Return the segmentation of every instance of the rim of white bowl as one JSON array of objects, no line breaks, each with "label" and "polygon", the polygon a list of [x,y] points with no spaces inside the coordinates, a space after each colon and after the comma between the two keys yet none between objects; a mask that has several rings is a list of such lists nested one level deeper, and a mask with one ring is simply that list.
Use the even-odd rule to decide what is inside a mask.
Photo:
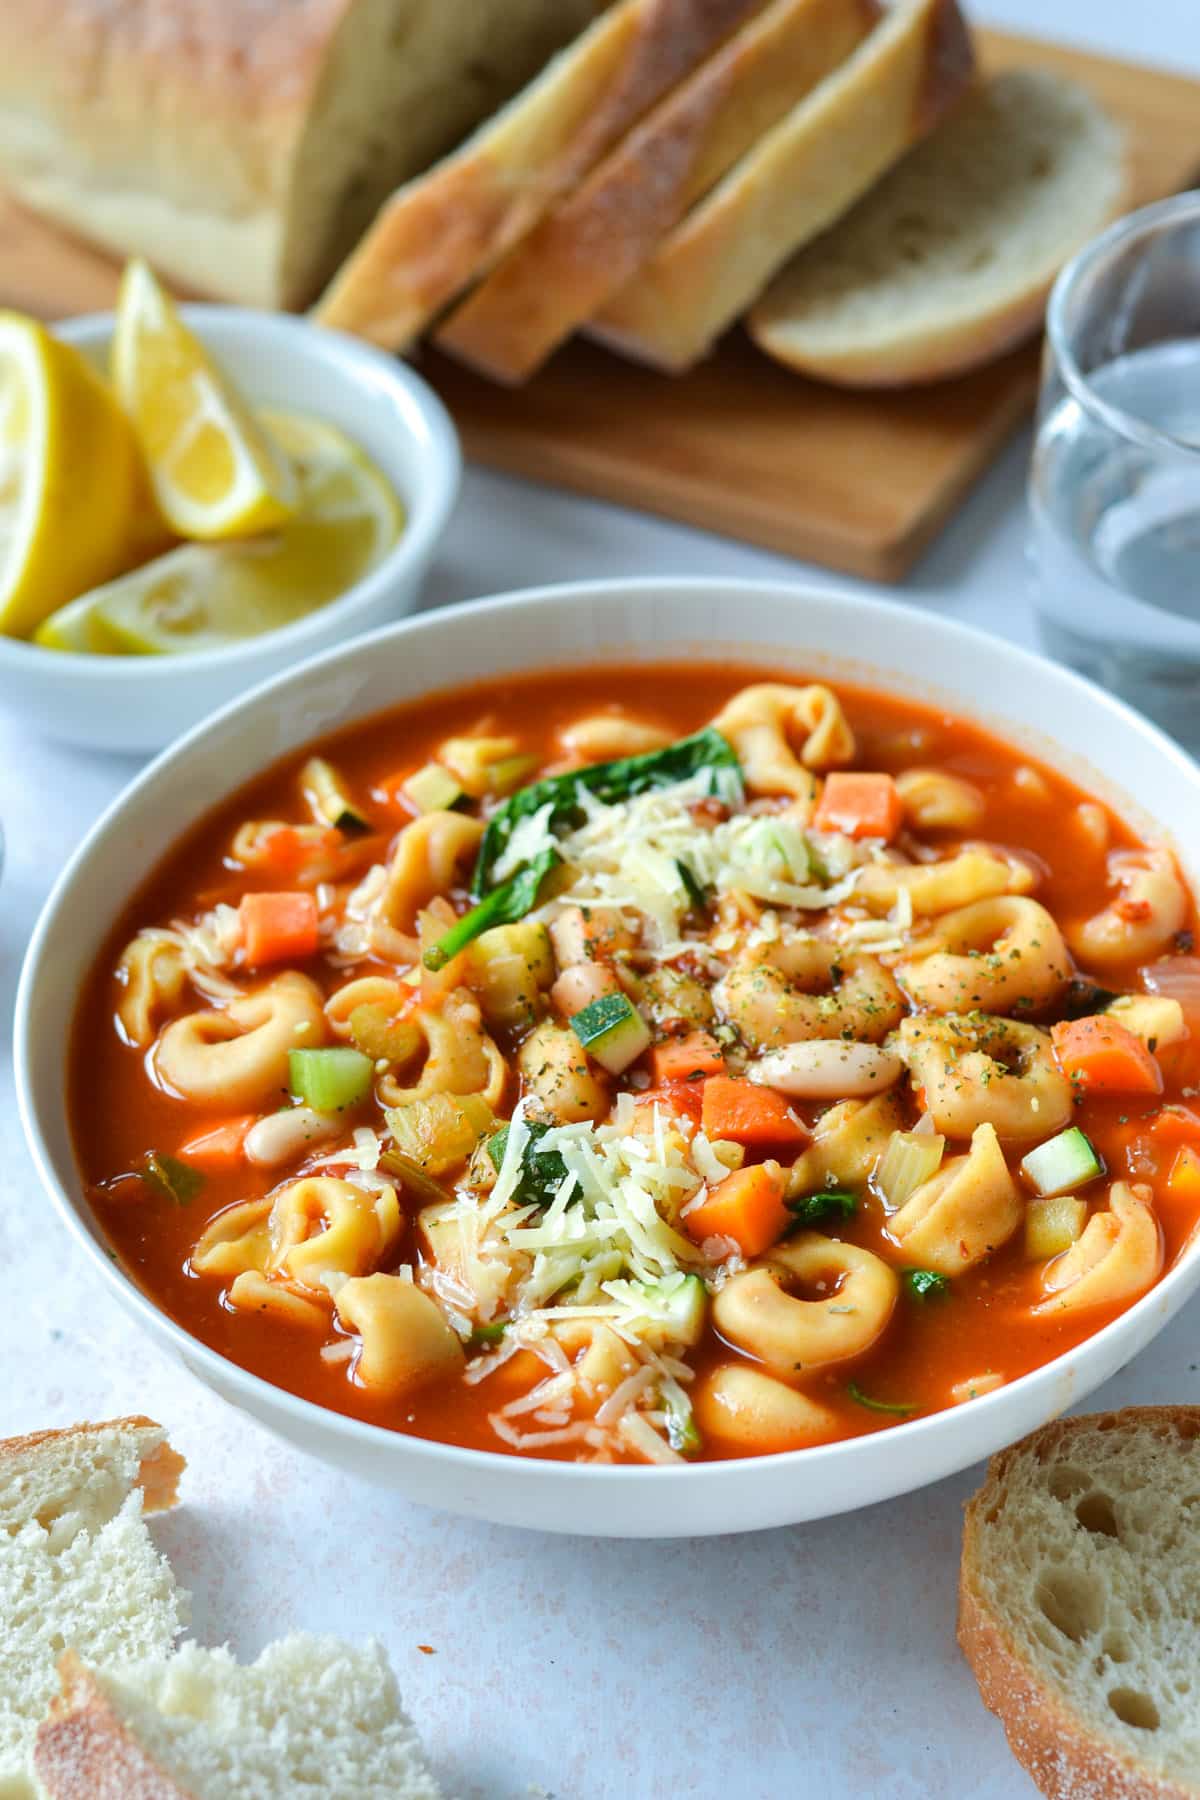
[{"label": "rim of white bowl", "polygon": [[[771,596],[779,602],[832,604],[881,625],[901,613],[1013,670],[1050,668],[1057,679],[1134,730],[1200,789],[1200,767],[1166,733],[1116,697],[1066,667],[977,628],[924,613],[909,604],[798,582],[664,576],[568,582],[512,591],[395,622],[293,666],[223,706],[155,757],[105,810],[66,864],[43,905],[23,961],[15,1005],[13,1055],[19,1113],[31,1157],[51,1202],[108,1287],[152,1336],[167,1337],[185,1365],[196,1360],[214,1373],[222,1399],[228,1388],[264,1398],[267,1407],[361,1445],[383,1450],[398,1439],[406,1452],[448,1468],[511,1475],[514,1464],[545,1484],[566,1486],[669,1482],[711,1487],[743,1480],[747,1465],[762,1462],[802,1471],[851,1459],[881,1433],[869,1433],[801,1449],[677,1465],[594,1465],[471,1448],[400,1432],[334,1410],[276,1385],[216,1351],[177,1322],[112,1261],[59,1181],[28,1077],[28,1045],[40,951],[85,862],[122,813],[173,763],[186,759],[203,739],[220,731],[229,716],[258,707],[315,669],[430,629],[448,616],[459,619],[615,597],[651,601],[663,592],[723,595],[733,603],[740,592]],[[1079,1343],[993,1392],[969,1402],[973,1420],[1003,1409],[1017,1388],[1052,1387],[1069,1357],[1133,1335],[1143,1313],[1159,1307],[1165,1324],[1186,1297],[1176,1290],[1200,1280],[1200,1248],[1190,1258],[1185,1248],[1172,1268],[1130,1307]],[[884,1435],[896,1445],[899,1472],[906,1446],[950,1432],[963,1410],[953,1406],[890,1426]],[[890,1494],[927,1485],[936,1475],[909,1483],[900,1472]],[[1129,1359],[1121,1355],[1097,1384]],[[982,717],[976,707],[966,707],[966,716]]]},{"label": "rim of white bowl", "polygon": [[[411,494],[397,494],[407,514],[400,536],[381,561],[343,593],[288,624],[217,648],[157,655],[112,656],[47,649],[28,640],[0,635],[0,666],[6,659],[19,669],[35,659],[39,668],[79,682],[102,684],[115,674],[141,682],[167,681],[192,671],[217,670],[268,655],[294,651],[297,658],[307,660],[306,643],[340,624],[352,631],[354,618],[409,569],[430,557],[452,514],[460,488],[463,463],[461,443],[448,410],[430,385],[403,361],[345,333],[312,323],[302,316],[264,313],[247,308],[192,302],[179,308],[182,316],[203,340],[208,325],[262,337],[274,336],[290,340],[299,357],[343,371],[348,385],[381,387],[398,406],[411,439],[426,453]],[[90,350],[113,334],[113,312],[87,314],[56,323],[49,329],[68,343]]]}]

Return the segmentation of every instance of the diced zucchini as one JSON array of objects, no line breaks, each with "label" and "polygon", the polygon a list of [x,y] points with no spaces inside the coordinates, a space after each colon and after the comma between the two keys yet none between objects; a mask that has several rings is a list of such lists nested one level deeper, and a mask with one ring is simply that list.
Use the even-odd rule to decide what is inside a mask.
[{"label": "diced zucchini", "polygon": [[1078,1127],[1071,1127],[1027,1153],[1020,1165],[1021,1172],[1040,1197],[1067,1193],[1103,1174],[1103,1166],[1091,1142]]},{"label": "diced zucchini", "polygon": [[539,759],[535,754],[520,754],[507,757],[491,765],[488,771],[489,790],[494,796],[506,797],[525,784],[538,767]]},{"label": "diced zucchini", "polygon": [[1081,1236],[1087,1217],[1087,1203],[1070,1193],[1035,1198],[1028,1206],[1025,1223],[1025,1254],[1029,1260],[1044,1261],[1067,1250]]},{"label": "diced zucchini", "polygon": [[938,1171],[942,1161],[945,1143],[943,1136],[927,1132],[905,1132],[895,1131],[891,1136],[875,1173],[875,1183],[889,1207],[896,1209],[903,1207],[916,1191]]},{"label": "diced zucchini", "polygon": [[668,1443],[678,1454],[686,1456],[697,1454],[703,1448],[703,1441],[695,1419],[691,1403],[685,1391],[674,1386],[664,1391],[661,1398],[662,1408],[666,1416],[666,1431]]},{"label": "diced zucchini", "polygon": [[625,993],[602,995],[573,1016],[570,1022],[572,1030],[589,1055],[611,1074],[620,1076],[650,1045],[652,1033]]},{"label": "diced zucchini", "polygon": [[668,1343],[690,1346],[696,1344],[702,1335],[708,1311],[708,1296],[703,1280],[695,1275],[672,1274],[655,1283],[631,1283],[633,1288],[646,1307],[644,1318],[639,1316],[630,1321],[632,1330],[651,1347],[659,1348]]},{"label": "diced zucchini", "polygon": [[424,1042],[420,1029],[410,1020],[394,1017],[385,1006],[365,1003],[354,1008],[349,1019],[349,1032],[354,1047],[375,1061],[403,1064],[414,1058]]},{"label": "diced zucchini", "polygon": [[1106,1009],[1108,1014],[1145,1043],[1152,1051],[1166,1048],[1181,1041],[1187,1034],[1182,1007],[1178,999],[1156,995],[1123,995],[1113,1000]]},{"label": "diced zucchini", "polygon": [[486,1101],[479,1095],[457,1096],[439,1093],[388,1110],[386,1116],[396,1149],[431,1176],[441,1175],[467,1161],[481,1139],[494,1131],[495,1119]]},{"label": "diced zucchini", "polygon": [[490,1024],[511,1029],[526,1027],[535,1022],[541,1010],[540,995],[554,980],[554,961],[547,927],[540,922],[521,921],[514,924],[494,927],[481,934],[470,949],[471,985],[479,995],[482,1012]]},{"label": "diced zucchini", "polygon": [[374,1073],[374,1061],[353,1047],[293,1049],[289,1053],[289,1084],[292,1095],[318,1112],[333,1113],[351,1108],[363,1100],[371,1090]]},{"label": "diced zucchini", "polygon": [[463,788],[451,773],[438,762],[429,762],[401,783],[401,790],[421,814],[452,810],[460,804],[466,796]]},{"label": "diced zucchini", "polygon": [[365,833],[371,829],[370,822],[351,800],[344,782],[330,763],[320,757],[313,757],[306,762],[300,776],[301,787],[319,819],[349,835]]},{"label": "diced zucchini", "polygon": [[439,746],[438,759],[458,781],[465,792],[476,798],[492,795],[505,796],[522,786],[538,767],[537,755],[517,753],[518,740],[513,737],[465,736],[448,739]]}]

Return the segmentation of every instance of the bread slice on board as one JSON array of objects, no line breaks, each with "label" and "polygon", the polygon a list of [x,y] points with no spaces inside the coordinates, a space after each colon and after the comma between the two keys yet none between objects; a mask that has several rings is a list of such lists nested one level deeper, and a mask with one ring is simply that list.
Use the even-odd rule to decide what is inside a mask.
[{"label": "bread slice on board", "polygon": [[1043,1793],[1055,1800],[1194,1800],[1200,1792],[1200,1407],[1141,1407],[1054,1422],[993,1459],[982,1487],[967,1506],[960,1576],[958,1636],[987,1706],[1000,1717],[1016,1757]]},{"label": "bread slice on board", "polygon": [[768,355],[817,379],[858,386],[908,385],[942,379],[994,358],[1032,334],[1041,322],[1049,290],[1061,265],[1120,212],[1127,179],[1122,134],[1083,87],[1048,72],[1012,70],[992,77],[894,169],[856,208],[804,250],[779,276],[749,315],[749,333]]},{"label": "bread slice on board", "polygon": [[71,1654],[63,1658],[61,1696],[38,1734],[33,1766],[48,1800],[291,1800],[305,1794],[325,1800],[439,1800],[439,1791],[424,1762],[417,1733],[401,1707],[393,1675],[379,1645],[354,1649],[333,1639],[296,1635],[271,1644],[252,1665],[239,1666],[227,1650],[204,1650],[188,1643],[172,1657],[98,1674]]},{"label": "bread slice on board", "polygon": [[204,293],[264,306],[296,306],[310,303],[392,190],[444,154],[523,85],[594,16],[598,0],[223,0],[5,0],[0,9],[0,176],[26,204],[119,254],[141,253],[176,281]]},{"label": "bread slice on board", "polygon": [[614,149],[582,184],[536,226],[444,323],[437,335],[438,345],[497,380],[516,383],[528,378],[559,344],[634,277],[668,231],[787,111],[854,50],[879,18],[878,0],[776,0],[709,58]]},{"label": "bread slice on board", "polygon": [[672,373],[693,366],[759,295],[770,277],[795,251],[845,212],[911,145],[925,135],[965,91],[974,68],[970,40],[954,0],[898,0],[853,56],[782,120],[667,237],[637,278],[609,303],[589,328],[589,335],[631,357]]},{"label": "bread slice on board", "polygon": [[434,318],[517,242],[562,194],[569,191],[626,131],[723,39],[764,6],[767,0],[621,0],[546,68],[538,80],[434,170],[395,193],[316,307],[318,320],[396,350],[407,349]]},{"label": "bread slice on board", "polygon": [[104,1424],[86,1425],[0,1442],[0,1794],[27,1792],[24,1773],[37,1726],[58,1689],[56,1662],[64,1646],[73,1646],[87,1657],[114,1665],[169,1651],[187,1616],[187,1599],[147,1534],[142,1513],[172,1505],[182,1461],[167,1445],[165,1433],[149,1419],[131,1418]]}]

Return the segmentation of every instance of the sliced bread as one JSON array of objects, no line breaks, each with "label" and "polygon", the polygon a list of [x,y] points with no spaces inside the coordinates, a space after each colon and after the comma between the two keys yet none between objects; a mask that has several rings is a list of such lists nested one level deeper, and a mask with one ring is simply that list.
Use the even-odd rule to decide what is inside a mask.
[{"label": "sliced bread", "polygon": [[518,382],[528,378],[556,347],[634,277],[668,231],[789,109],[853,51],[880,17],[876,0],[774,0],[677,88],[605,158],[586,180],[538,224],[444,323],[437,335],[438,345],[499,381]]},{"label": "sliced bread", "polygon": [[1082,86],[1044,71],[1012,71],[993,76],[891,172],[856,208],[808,247],[779,276],[749,315],[749,332],[764,351],[781,362],[823,380],[859,386],[907,385],[941,379],[992,359],[1030,335],[1040,324],[1050,287],[1061,265],[1120,212],[1127,181],[1122,134]]},{"label": "sliced bread", "polygon": [[353,1649],[335,1639],[298,1635],[271,1644],[252,1665],[240,1666],[226,1650],[184,1645],[173,1657],[99,1673],[71,1654],[63,1658],[61,1696],[38,1734],[33,1768],[49,1800],[304,1800],[438,1800],[438,1789],[424,1763],[416,1731],[401,1706],[394,1678],[379,1645]]},{"label": "sliced bread", "polygon": [[967,1506],[959,1589],[959,1639],[988,1707],[1001,1718],[1014,1754],[1043,1793],[1055,1800],[1194,1800],[1200,1793],[1200,1407],[1141,1407],[1055,1422],[993,1459],[982,1487]]},{"label": "sliced bread", "polygon": [[204,292],[267,307],[308,305],[325,284],[390,192],[443,155],[537,73],[549,56],[590,22],[599,0],[236,0],[5,0],[0,7],[0,173],[21,201],[120,254],[141,253],[176,280]]},{"label": "sliced bread", "polygon": [[755,148],[670,232],[640,274],[603,309],[588,333],[622,353],[672,373],[692,367],[759,295],[771,276],[793,253],[840,217],[911,145],[925,135],[966,91],[974,68],[970,40],[954,0],[898,0],[855,53],[758,142]]},{"label": "sliced bread", "polygon": [[434,318],[517,242],[559,196],[570,190],[625,132],[700,60],[767,0],[620,0],[550,64],[530,87],[429,173],[394,193],[315,309],[321,323],[353,332],[392,350],[406,350]]},{"label": "sliced bread", "polygon": [[36,1728],[58,1688],[56,1661],[67,1646],[111,1666],[169,1651],[187,1616],[187,1600],[147,1533],[142,1513],[172,1505],[182,1461],[169,1447],[162,1429],[143,1417],[100,1423],[0,1442],[0,1793],[19,1793]]}]

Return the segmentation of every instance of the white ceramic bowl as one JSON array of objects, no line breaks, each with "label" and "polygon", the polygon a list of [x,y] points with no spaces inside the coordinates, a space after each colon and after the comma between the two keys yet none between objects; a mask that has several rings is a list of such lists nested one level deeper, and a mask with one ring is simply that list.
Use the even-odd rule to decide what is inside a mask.
[{"label": "white ceramic bowl", "polygon": [[[1139,826],[1156,824],[1175,844],[1194,881],[1200,865],[1200,769],[1156,729],[1077,676],[1006,644],[899,606],[767,584],[660,581],[562,587],[466,606],[403,624],[317,659],[229,708],[160,758],[109,810],[71,861],[47,904],[28,953],[17,1004],[15,1053],[21,1110],[32,1152],[62,1218],[93,1259],[97,1273],[161,1344],[173,1350],[199,1378],[276,1431],[323,1458],[390,1485],[413,1499],[503,1523],[592,1535],[663,1536],[719,1533],[799,1522],[881,1500],[955,1472],[1068,1408],[1140,1351],[1200,1284],[1200,1242],[1143,1300],[1076,1350],[974,1403],[850,1441],[769,1457],[674,1468],[593,1467],[528,1460],[428,1443],[345,1418],[274,1388],[207,1349],[166,1318],[110,1260],[80,1192],[63,1100],[65,1052],[76,994],[114,916],[163,851],[197,818],[264,766],[330,728],[438,687],[529,668],[595,662],[624,654],[639,661],[699,658],[872,682],[978,718],[1102,792]],[[848,654],[848,645],[872,647],[870,663]]]},{"label": "white ceramic bowl", "polygon": [[[396,489],[408,513],[406,528],[384,561],[343,595],[289,626],[226,648],[193,654],[117,658],[58,652],[0,635],[0,704],[40,732],[93,749],[155,751],[211,712],[284,668],[396,617],[410,608],[454,506],[461,474],[461,455],[454,427],[437,395],[406,364],[347,336],[300,319],[229,307],[198,305],[182,308],[184,317],[255,405],[308,412],[342,429],[364,449]],[[105,365],[114,321],[106,314],[76,319],[55,328],[61,337]]]}]

